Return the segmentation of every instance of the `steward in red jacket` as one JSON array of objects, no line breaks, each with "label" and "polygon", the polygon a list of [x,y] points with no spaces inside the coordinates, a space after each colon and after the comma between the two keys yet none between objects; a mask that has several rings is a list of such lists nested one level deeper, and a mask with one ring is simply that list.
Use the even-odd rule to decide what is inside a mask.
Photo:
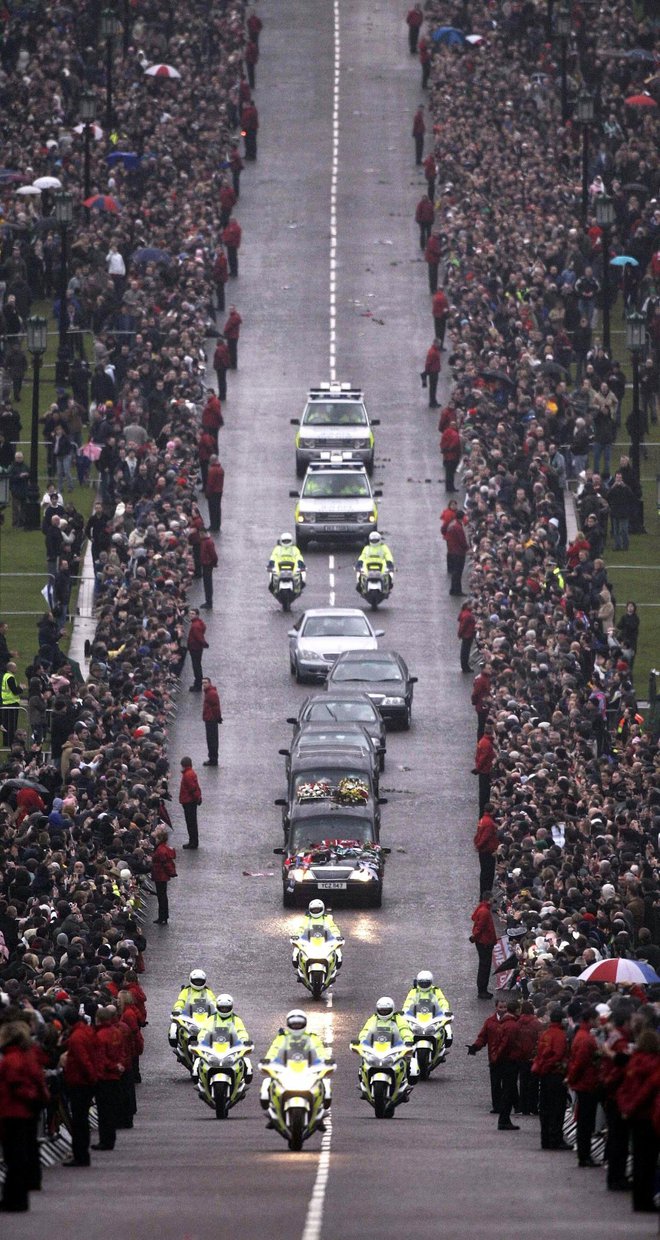
[{"label": "steward in red jacket", "polygon": [[477,744],[475,754],[475,773],[482,775],[491,775],[496,755],[494,746],[490,735],[486,734],[480,738]]},{"label": "steward in red jacket", "polygon": [[566,1079],[570,1087],[575,1090],[577,1097],[577,1142],[578,1166],[591,1166],[591,1140],[595,1127],[596,1113],[599,1097],[598,1044],[591,1031],[596,1018],[596,1010],[590,1007],[582,1011],[580,1023],[570,1048]]},{"label": "steward in red jacket", "polygon": [[475,677],[471,697],[471,701],[478,715],[484,709],[486,700],[490,695],[491,682],[489,673],[484,669]]},{"label": "steward in red jacket", "polygon": [[477,625],[476,619],[470,605],[466,603],[461,608],[458,618],[458,630],[457,635],[462,640],[474,639],[476,633]]},{"label": "steward in red jacket", "polygon": [[446,537],[447,549],[448,554],[466,557],[468,546],[463,523],[455,514],[453,520],[448,524],[445,537]]},{"label": "steward in red jacket", "polygon": [[541,1078],[553,1073],[563,1077],[566,1070],[569,1049],[567,1037],[561,1021],[561,1010],[557,1022],[552,1022],[540,1033],[535,1057],[532,1063],[532,1071]]},{"label": "steward in red jacket", "polygon": [[440,449],[443,459],[446,477],[446,490],[450,493],[456,490],[454,485],[456,469],[461,457],[461,438],[455,423],[450,423],[442,433],[440,440]]},{"label": "steward in red jacket", "polygon": [[179,802],[181,805],[192,804],[201,804],[202,800],[202,796],[197,776],[191,764],[182,769],[179,793]]},{"label": "steward in red jacket", "polygon": [[48,1100],[48,1092],[38,1052],[23,1021],[10,1021],[0,1028],[0,1130],[5,1171],[1,1208],[8,1212],[23,1212],[29,1209],[29,1190],[41,1187],[41,1174],[37,1136],[39,1112]]},{"label": "steward in red jacket", "polygon": [[474,847],[479,852],[485,852],[492,855],[496,853],[499,846],[499,841],[496,822],[492,817],[490,812],[486,811],[479,820],[477,831],[474,837]]},{"label": "steward in red jacket", "polygon": [[564,1078],[568,1056],[568,1042],[563,1025],[563,1011],[559,1006],[551,1010],[549,1025],[540,1033],[536,1054],[530,1069],[539,1079],[539,1113],[541,1129],[541,1144],[543,1149],[559,1149],[566,1148],[563,1141],[563,1123],[567,1099]]},{"label": "steward in red jacket", "polygon": [[424,19],[422,10],[420,5],[416,5],[408,11],[406,18],[406,23],[408,27],[408,33],[409,49],[410,53],[414,55],[417,50],[419,33],[421,27]]},{"label": "steward in red jacket", "polygon": [[208,432],[213,435],[217,445],[217,432],[224,424],[222,413],[222,408],[220,399],[212,392],[208,397],[202,413],[201,422],[203,430]]},{"label": "steward in red jacket", "polygon": [[491,909],[491,900],[483,897],[472,914],[472,939],[476,945],[489,947],[494,946],[497,940],[497,935]]},{"label": "steward in red jacket", "polygon": [[222,240],[226,248],[230,276],[235,279],[238,275],[238,251],[240,247],[242,239],[242,232],[240,224],[233,216],[228,222],[222,232]]},{"label": "steward in red jacket", "polygon": [[218,560],[216,549],[212,539],[208,533],[202,539],[200,546],[200,551],[202,568],[213,568],[217,566]]},{"label": "steward in red jacket", "polygon": [[222,723],[221,704],[217,688],[208,680],[204,686],[202,717],[203,723],[211,722]]},{"label": "steward in red jacket", "polygon": [[72,1156],[69,1165],[86,1166],[90,1165],[90,1140],[89,1110],[94,1098],[94,1091],[98,1078],[96,1033],[76,1012],[73,1018],[75,1022],[65,1043],[63,1061],[63,1075],[69,1102],[71,1121]]},{"label": "steward in red jacket", "polygon": [[424,195],[420,200],[417,205],[415,213],[415,220],[419,228],[420,242],[420,249],[424,252],[431,230],[435,216],[435,212],[433,203],[428,195]]},{"label": "steward in red jacket", "polygon": [[633,1163],[633,1185],[632,1202],[634,1211],[655,1213],[654,1186],[659,1144],[658,1135],[653,1121],[657,1113],[660,1094],[660,1044],[657,1033],[651,1027],[640,1030],[637,1039],[637,1048],[631,1057],[623,1081],[615,1096],[622,1116],[629,1121],[632,1135]]},{"label": "steward in red jacket", "polygon": [[208,643],[205,638],[206,626],[200,615],[196,614],[191,621],[187,639],[187,649],[192,652],[199,653],[208,647]]}]

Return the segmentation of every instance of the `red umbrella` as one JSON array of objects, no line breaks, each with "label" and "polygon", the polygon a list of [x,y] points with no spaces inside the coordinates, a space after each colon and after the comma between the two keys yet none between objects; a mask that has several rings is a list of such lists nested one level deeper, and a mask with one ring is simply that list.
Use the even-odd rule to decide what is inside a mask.
[{"label": "red umbrella", "polygon": [[175,79],[179,79],[181,75],[177,69],[167,64],[155,64],[148,67],[145,71],[146,75],[155,77]]},{"label": "red umbrella", "polygon": [[88,209],[105,210],[115,213],[119,213],[120,209],[120,205],[113,197],[106,195],[94,195],[83,201],[83,205]]},{"label": "red umbrella", "polygon": [[633,107],[650,108],[654,108],[658,106],[656,100],[650,95],[644,93],[635,95],[625,98],[625,105]]}]

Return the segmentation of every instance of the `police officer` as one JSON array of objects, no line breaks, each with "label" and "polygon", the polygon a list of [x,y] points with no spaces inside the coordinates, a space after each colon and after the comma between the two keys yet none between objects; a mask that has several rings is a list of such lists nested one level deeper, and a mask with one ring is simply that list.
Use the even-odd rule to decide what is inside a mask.
[{"label": "police officer", "polygon": [[11,660],[7,665],[0,684],[1,702],[2,708],[0,720],[5,733],[5,747],[11,750],[18,723],[18,712],[21,696],[22,687],[16,677],[16,664]]},{"label": "police officer", "polygon": [[[308,939],[315,936],[325,935],[326,940],[341,940],[341,933],[331,913],[327,912],[324,903],[319,899],[314,899],[309,904],[307,913],[295,933],[296,937]],[[292,957],[292,963],[295,970],[298,966],[299,950],[294,943]],[[335,951],[336,967],[340,968],[342,964],[342,955],[340,947],[336,947]]]},{"label": "police officer", "polygon": [[389,574],[390,590],[393,585],[394,562],[392,552],[378,531],[373,531],[369,536],[368,544],[362,550],[356,562],[356,572],[358,576],[358,583],[355,588],[359,590],[359,578],[363,573],[377,565],[377,571]]},{"label": "police officer", "polygon": [[[288,1013],[285,1028],[281,1028],[268,1050],[264,1059],[266,1063],[274,1061],[286,1062],[287,1055],[308,1056],[310,1064],[318,1063],[323,1064],[330,1062],[330,1052],[318,1035],[307,1030],[307,1017],[304,1011],[295,1008]],[[268,1076],[261,1085],[260,1102],[263,1109],[268,1110],[271,1082]],[[331,1085],[329,1077],[325,1077],[322,1082],[326,1112],[331,1104]]]},{"label": "police officer", "polygon": [[267,566],[270,575],[269,590],[273,593],[274,577],[279,573],[282,562],[288,564],[293,563],[293,572],[300,572],[301,586],[304,590],[306,582],[306,565],[301,551],[295,543],[291,534],[287,532],[283,532],[271,553]]}]

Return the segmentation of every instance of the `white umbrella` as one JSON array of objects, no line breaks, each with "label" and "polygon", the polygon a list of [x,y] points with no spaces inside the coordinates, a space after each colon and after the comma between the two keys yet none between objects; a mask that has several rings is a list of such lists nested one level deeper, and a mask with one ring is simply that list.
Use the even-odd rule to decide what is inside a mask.
[{"label": "white umbrella", "polygon": [[[90,128],[92,137],[96,140],[100,140],[103,136],[103,129],[96,123],[90,122]],[[82,135],[87,127],[83,122],[74,127],[74,132]]]},{"label": "white umbrella", "polygon": [[58,178],[51,176],[43,176],[38,178],[34,182],[34,186],[40,190],[56,189],[62,187],[62,183]]},{"label": "white umbrella", "polygon": [[42,192],[40,188],[35,185],[20,186],[16,191],[17,195],[28,196],[40,196]]},{"label": "white umbrella", "polygon": [[164,78],[181,78],[180,72],[172,66],[165,64],[155,64],[148,67],[145,71],[146,75]]}]

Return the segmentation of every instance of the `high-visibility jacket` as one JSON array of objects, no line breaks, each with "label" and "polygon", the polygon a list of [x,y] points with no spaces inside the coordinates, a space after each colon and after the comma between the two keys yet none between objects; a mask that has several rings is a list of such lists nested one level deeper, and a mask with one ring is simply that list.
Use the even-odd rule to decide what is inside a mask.
[{"label": "high-visibility jacket", "polygon": [[451,1010],[449,1002],[440,987],[435,986],[425,990],[415,986],[411,988],[403,1003],[403,1014],[414,1013],[415,1008],[420,1004],[431,1001],[435,1002],[442,1011],[447,1011]]},{"label": "high-visibility jacket", "polygon": [[368,571],[372,562],[377,563],[378,567],[377,571],[385,571],[393,569],[394,565],[393,555],[387,544],[382,543],[374,545],[368,544],[364,547],[359,556],[357,562],[357,566],[360,571]]},{"label": "high-visibility jacket", "polygon": [[314,917],[308,914],[300,923],[295,932],[296,936],[300,938],[309,938],[315,935],[319,935],[326,932],[326,938],[335,939],[341,938],[341,933],[332,916],[326,913],[323,917]]},{"label": "high-visibility jacket", "polygon": [[203,1026],[197,1042],[211,1048],[215,1042],[222,1042],[227,1041],[231,1046],[240,1043],[248,1043],[250,1039],[244,1023],[238,1015],[234,1013],[228,1017],[224,1017],[217,1012],[210,1016]]},{"label": "high-visibility jacket", "polygon": [[20,704],[20,695],[19,686],[13,672],[5,672],[2,678],[1,687],[1,702],[3,706],[14,706]]},{"label": "high-visibility jacket", "polygon": [[278,543],[272,550],[268,565],[269,569],[279,572],[283,564],[293,564],[293,571],[298,571],[305,568],[304,559],[300,550],[295,544],[288,546],[284,546]]},{"label": "high-visibility jacket", "polygon": [[298,1058],[305,1055],[309,1056],[311,1063],[319,1062],[324,1063],[329,1062],[329,1051],[319,1036],[306,1030],[298,1031],[281,1029],[271,1044],[265,1057],[266,1062],[276,1060],[285,1063],[288,1056]]},{"label": "high-visibility jacket", "polygon": [[213,1015],[216,1011],[216,998],[210,987],[196,988],[190,985],[186,985],[182,989],[173,1007],[173,1012],[181,1012],[191,1016],[197,1013],[206,1012],[207,1016]]},{"label": "high-visibility jacket", "polygon": [[376,1013],[369,1018],[361,1030],[358,1037],[358,1042],[367,1042],[371,1044],[375,1041],[388,1041],[393,1045],[402,1042],[407,1045],[412,1044],[413,1040],[409,1025],[401,1013],[395,1012],[392,1017],[386,1018],[380,1016]]}]

